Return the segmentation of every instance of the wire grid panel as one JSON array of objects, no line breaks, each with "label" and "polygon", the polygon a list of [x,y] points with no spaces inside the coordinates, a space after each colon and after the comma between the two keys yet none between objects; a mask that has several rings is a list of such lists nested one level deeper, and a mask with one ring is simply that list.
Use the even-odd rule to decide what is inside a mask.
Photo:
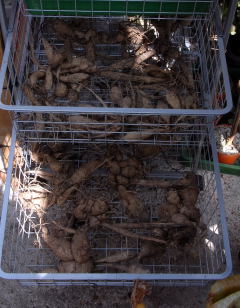
[{"label": "wire grid panel", "polygon": [[[23,111],[67,113],[73,112],[111,114],[169,114],[178,115],[189,114],[198,116],[205,115],[217,115],[227,113],[232,107],[231,95],[222,40],[218,33],[215,15],[210,18],[200,18],[196,15],[191,16],[192,21],[189,25],[180,27],[171,35],[171,44],[182,52],[181,60],[174,65],[174,78],[161,88],[157,89],[152,88],[145,84],[140,87],[150,99],[148,108],[144,107],[124,108],[112,101],[110,91],[112,86],[119,86],[122,90],[123,97],[128,97],[133,94],[133,89],[136,85],[128,80],[124,81],[116,80],[112,81],[95,73],[88,82],[87,87],[81,89],[75,100],[67,99],[56,99],[52,93],[39,93],[34,104],[23,94],[23,88],[30,74],[36,70],[36,58],[41,64],[44,70],[47,66],[47,61],[42,42],[43,37],[47,38],[52,45],[59,49],[63,48],[63,43],[49,28],[52,19],[24,16],[18,8],[15,18],[13,32],[9,33],[4,56],[4,61],[0,75],[0,93],[2,101],[6,101],[5,95],[9,92],[2,89],[9,90],[12,95],[8,100],[9,104],[1,104],[0,108],[16,111]],[[96,50],[99,55],[96,62],[100,69],[106,68],[123,57],[125,50],[120,43],[96,44]],[[103,31],[114,37],[117,32],[120,20],[104,17],[100,17],[96,19],[87,18],[81,26]],[[166,99],[167,94],[171,93],[170,84],[173,90],[179,88],[182,102],[188,99],[189,92],[196,107],[187,109],[171,109]],[[186,75],[190,76],[193,82],[191,92],[188,88],[188,81],[184,85],[178,83],[185,78],[182,73],[183,66],[186,71]],[[85,48],[82,44],[73,45],[74,51],[78,56],[85,55]],[[171,67],[171,61],[164,64]],[[69,18],[67,22],[75,22]],[[173,22],[179,21],[176,17]],[[127,50],[131,51],[131,45]],[[142,96],[138,94],[137,99]],[[163,108],[161,102],[165,104]]]},{"label": "wire grid panel", "polygon": [[[117,273],[111,268],[106,265],[96,265],[94,273],[78,274],[60,274],[46,273],[51,269],[56,268],[58,262],[50,250],[41,241],[41,234],[38,215],[34,211],[27,208],[20,197],[22,190],[34,179],[31,170],[35,170],[28,147],[24,148],[12,147],[12,152],[14,160],[14,168],[9,171],[8,183],[13,179],[14,195],[13,200],[9,200],[8,191],[6,190],[4,199],[2,221],[0,233],[1,276],[6,278],[17,279],[28,285],[131,285],[133,279],[143,279],[150,280],[157,285],[191,285],[202,284],[208,280],[225,278],[231,271],[231,259],[221,189],[220,176],[217,169],[216,156],[210,145],[213,139],[209,141],[209,135],[205,134],[205,138],[200,137],[199,146],[185,145],[162,145],[160,154],[150,163],[146,165],[147,171],[149,166],[149,176],[153,176],[160,178],[180,178],[185,169],[180,158],[182,153],[186,151],[191,158],[190,170],[197,170],[200,193],[197,205],[201,213],[201,221],[204,226],[205,231],[197,236],[193,251],[184,252],[173,248],[167,250],[163,255],[156,259],[148,259],[142,263],[144,268],[149,270],[151,274],[129,274]],[[98,257],[105,257],[117,252],[130,251],[136,253],[140,250],[140,242],[135,239],[130,239],[103,228],[99,228],[88,233],[93,254]],[[127,222],[127,217],[121,204],[115,197],[106,181],[106,175],[103,171],[95,173],[87,185],[83,187],[84,193],[100,197],[103,192],[111,198],[110,202],[115,214],[110,218],[112,222]],[[154,187],[146,189],[137,189],[137,194],[143,201],[150,214],[150,221],[155,221],[157,217],[157,207],[164,202],[164,190]],[[107,145],[101,145],[96,152],[96,145],[74,145],[70,148],[75,152],[75,163],[77,167],[93,154],[100,153]],[[48,220],[61,218],[61,211],[59,206],[54,205],[49,209],[52,214]],[[206,171],[206,165],[200,161],[213,159],[216,170]],[[126,146],[125,151],[136,154],[136,146]],[[70,202],[66,205],[70,208],[75,205]]]},{"label": "wire grid panel", "polygon": [[[92,143],[97,144],[102,143],[127,144],[131,143],[140,144],[196,144],[199,140],[199,136],[206,134],[206,124],[210,122],[210,119],[192,118],[191,116],[182,118],[177,117],[171,117],[174,124],[170,124],[164,123],[164,119],[170,119],[170,116],[130,116],[122,115],[118,116],[110,115],[97,115],[87,114],[83,115],[75,114],[71,115],[51,114],[45,114],[41,117],[37,114],[25,114],[19,113],[15,115],[16,125],[20,138],[23,140],[35,143],[37,142],[56,143]],[[82,121],[81,125],[78,120]]]},{"label": "wire grid panel", "polygon": [[195,14],[206,15],[211,11],[216,1],[210,0],[189,0],[185,1],[179,0],[167,0],[160,1],[148,0],[138,1],[140,0],[130,1],[122,1],[104,0],[100,1],[92,0],[88,1],[72,0],[20,0],[19,2],[23,9],[25,14],[28,15],[40,16],[45,15],[53,17],[64,16],[72,17],[73,16],[92,16],[107,15],[109,16],[134,15],[138,14],[155,16],[159,11],[159,14],[169,14],[174,15],[178,14],[185,15]]}]

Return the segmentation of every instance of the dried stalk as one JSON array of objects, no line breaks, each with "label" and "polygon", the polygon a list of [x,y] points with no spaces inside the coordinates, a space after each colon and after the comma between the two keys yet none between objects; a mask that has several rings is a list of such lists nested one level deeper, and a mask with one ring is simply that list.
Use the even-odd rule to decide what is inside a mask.
[{"label": "dried stalk", "polygon": [[142,222],[144,223],[121,223],[115,224],[117,227],[127,229],[143,229],[160,228],[170,228],[183,227],[188,226],[190,225],[184,224],[178,224],[169,222],[169,223],[154,222],[150,223],[146,223]]},{"label": "dried stalk", "polygon": [[90,91],[97,99],[105,108],[108,108],[107,104],[100,98],[102,97],[100,97],[91,89],[87,87],[85,88]]},{"label": "dried stalk", "polygon": [[66,232],[66,233],[75,234],[76,232],[76,230],[72,228],[68,227],[65,227],[59,224],[55,221],[52,221],[52,223],[58,227],[60,229]]},{"label": "dried stalk", "polygon": [[103,71],[98,74],[102,77],[108,78],[114,80],[122,80],[127,81],[140,82],[149,84],[162,82],[166,79],[164,78],[159,78],[161,77],[156,78],[148,76],[144,76],[132,75],[124,73],[108,71]]},{"label": "dried stalk", "polygon": [[128,251],[125,251],[118,253],[102,258],[95,261],[95,263],[112,263],[125,261],[130,259],[136,257],[136,254],[131,252],[127,250]]},{"label": "dried stalk", "polygon": [[156,52],[153,48],[152,50],[149,50],[141,54],[135,58],[134,67],[136,67],[142,63],[143,62],[150,58],[156,54]]},{"label": "dried stalk", "polygon": [[163,240],[151,237],[149,237],[134,233],[130,231],[126,230],[122,228],[120,228],[115,224],[102,223],[102,226],[115,232],[127,237],[129,237],[143,240],[148,241],[154,242],[162,244],[167,244],[167,242]]}]

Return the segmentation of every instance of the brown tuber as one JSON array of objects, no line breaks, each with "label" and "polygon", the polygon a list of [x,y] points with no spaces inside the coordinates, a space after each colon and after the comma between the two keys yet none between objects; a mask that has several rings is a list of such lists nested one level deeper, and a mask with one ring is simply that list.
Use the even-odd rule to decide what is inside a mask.
[{"label": "brown tuber", "polygon": [[127,250],[119,253],[116,253],[112,255],[98,259],[94,262],[98,263],[115,263],[125,261],[135,257],[136,255],[136,254],[130,251]]},{"label": "brown tuber", "polygon": [[180,203],[180,199],[177,191],[175,190],[169,190],[167,193],[167,197],[166,197],[168,202],[178,206]]},{"label": "brown tuber", "polygon": [[118,104],[119,106],[122,100],[122,93],[121,88],[114,86],[113,86],[110,91],[110,99],[112,102]]},{"label": "brown tuber", "polygon": [[45,52],[47,56],[49,65],[53,68],[57,67],[59,65],[63,62],[66,56],[55,50],[53,48],[46,39],[43,38],[42,41],[44,46]]},{"label": "brown tuber", "polygon": [[117,176],[116,177],[116,182],[120,185],[126,186],[129,185],[129,179],[126,177],[119,175]]},{"label": "brown tuber", "polygon": [[60,76],[59,79],[64,82],[69,83],[78,83],[83,81],[89,78],[89,75],[84,73],[74,73],[76,74],[71,74],[64,76]]},{"label": "brown tuber", "polygon": [[55,95],[60,98],[62,98],[66,97],[68,93],[68,89],[65,83],[61,82],[59,82],[56,86],[55,91]]},{"label": "brown tuber", "polygon": [[67,100],[68,98],[69,102],[77,102],[79,98],[78,92],[72,89],[70,89],[68,93]]},{"label": "brown tuber", "polygon": [[108,211],[109,208],[107,203],[106,202],[106,201],[98,199],[95,200],[91,199],[85,200],[83,199],[79,201],[77,206],[74,210],[74,216],[79,219],[82,220],[86,219],[90,216],[98,216],[103,214]]},{"label": "brown tuber", "polygon": [[188,187],[178,191],[179,194],[182,199],[183,205],[189,207],[194,207],[196,203],[198,198],[199,190],[197,186],[191,186],[193,187]]},{"label": "brown tuber", "polygon": [[156,78],[148,76],[140,75],[132,75],[126,73],[107,71],[102,71],[98,74],[102,77],[113,80],[122,80],[135,82],[151,84],[154,83],[162,82],[162,78]]},{"label": "brown tuber", "polygon": [[172,222],[176,223],[177,224],[181,224],[192,225],[192,224],[187,217],[183,214],[177,213],[178,214],[174,214],[171,218]]},{"label": "brown tuber", "polygon": [[185,215],[185,216],[189,218],[189,220],[193,221],[197,223],[199,223],[201,215],[200,216],[200,212],[199,209],[195,207],[190,207],[184,206],[180,209],[180,213]]},{"label": "brown tuber", "polygon": [[[188,187],[186,191],[191,187],[196,187],[197,189],[197,175],[192,172],[186,172],[186,174],[182,178],[174,180],[158,179],[152,179],[146,180],[144,179],[136,181],[135,185],[146,186],[154,186],[164,188],[174,188],[179,189],[183,188]],[[178,192],[181,198],[183,198],[180,194],[180,190],[178,190]]]},{"label": "brown tuber", "polygon": [[35,88],[39,79],[43,79],[45,76],[46,72],[41,70],[37,71],[36,71],[31,74],[29,78],[29,85],[33,88]]},{"label": "brown tuber", "polygon": [[73,185],[71,186],[65,190],[58,196],[57,200],[57,204],[61,206],[64,206],[65,204],[70,198],[73,192],[77,190],[77,186],[75,185]]},{"label": "brown tuber", "polygon": [[58,20],[55,20],[53,24],[53,28],[55,31],[56,32],[62,36],[71,37],[75,36],[74,35],[74,33],[71,27],[67,23],[60,19],[56,19]]},{"label": "brown tuber", "polygon": [[138,264],[133,264],[128,266],[124,265],[116,264],[108,264],[108,267],[110,267],[114,268],[123,272],[135,274],[149,274],[150,272],[149,270],[144,268],[142,265]]},{"label": "brown tuber", "polygon": [[74,57],[76,58],[72,58],[70,62],[66,62],[61,65],[61,74],[63,73],[84,71],[88,72],[90,68],[92,71],[94,67],[93,65],[87,58],[83,57]]},{"label": "brown tuber", "polygon": [[156,243],[150,242],[144,242],[141,246],[141,248],[137,258],[138,260],[139,261],[143,259],[143,258],[150,257],[154,257],[154,256],[158,257],[162,256],[165,252],[166,251],[166,247],[167,246],[163,245],[162,246]]},{"label": "brown tuber", "polygon": [[57,257],[64,261],[70,261],[74,260],[74,259],[71,247],[71,243],[69,240],[62,238],[58,238],[53,236],[49,234],[48,230],[46,227],[42,227],[42,237],[44,241],[47,245],[53,252]]},{"label": "brown tuber", "polygon": [[24,84],[23,88],[23,92],[24,94],[30,102],[34,105],[39,105],[40,103],[36,97],[33,91],[28,84]]},{"label": "brown tuber", "polygon": [[126,167],[122,168],[121,173],[123,176],[128,177],[128,178],[133,177],[137,175],[138,171],[136,168],[129,166],[130,167]]},{"label": "brown tuber", "polygon": [[119,162],[113,161],[109,161],[108,164],[110,172],[114,175],[119,175],[120,173],[120,167],[118,163]]},{"label": "brown tuber", "polygon": [[145,214],[147,214],[145,210],[144,205],[141,201],[137,196],[135,192],[128,191],[124,186],[120,185],[119,184],[118,189],[119,195],[125,209],[127,213],[130,217],[135,218],[142,220],[145,220],[147,215]]},{"label": "brown tuber", "polygon": [[177,205],[171,203],[167,203],[165,204],[161,204],[159,207],[159,215],[161,219],[165,219],[164,218],[168,219],[172,217],[174,215],[178,213],[178,209]]},{"label": "brown tuber", "polygon": [[168,92],[166,95],[166,99],[168,104],[174,109],[180,109],[181,107],[180,99],[178,97],[174,92]]},{"label": "brown tuber", "polygon": [[62,163],[59,161],[53,156],[49,154],[46,154],[44,155],[47,162],[48,163],[51,170],[57,173],[61,171],[62,167]]},{"label": "brown tuber", "polygon": [[45,79],[45,81],[44,86],[46,91],[50,91],[52,89],[53,83],[53,75],[51,69],[51,67],[49,66],[46,72]]},{"label": "brown tuber", "polygon": [[84,164],[77,169],[73,174],[69,180],[71,184],[78,184],[87,180],[92,173],[102,166],[105,162],[105,161],[98,160],[94,160]]},{"label": "brown tuber", "polygon": [[87,234],[84,230],[78,229],[80,230],[76,230],[75,234],[74,234],[71,242],[71,246],[72,254],[75,260],[76,261],[81,264],[87,262],[90,258],[91,255],[89,254],[91,253],[90,246]]},{"label": "brown tuber", "polygon": [[123,98],[122,101],[122,107],[125,108],[130,108],[132,105],[132,101],[130,97],[127,96]]}]

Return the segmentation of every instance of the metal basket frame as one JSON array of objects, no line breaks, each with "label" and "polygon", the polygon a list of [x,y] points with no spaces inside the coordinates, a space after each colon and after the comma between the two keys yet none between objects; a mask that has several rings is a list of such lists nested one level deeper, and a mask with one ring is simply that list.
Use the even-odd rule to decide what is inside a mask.
[{"label": "metal basket frame", "polygon": [[[23,13],[16,2],[16,12],[13,11],[12,21],[7,36],[3,61],[0,73],[0,96],[2,96],[4,86],[11,91],[12,95],[10,104],[4,104],[1,99],[0,108],[11,111],[26,112],[51,113],[70,113],[113,114],[131,114],[158,115],[163,114],[204,116],[225,114],[232,109],[232,103],[230,87],[225,57],[224,45],[221,31],[220,18],[218,15],[218,10],[207,17],[202,18],[197,15],[193,17],[196,22],[196,27],[198,34],[199,51],[201,71],[200,91],[204,104],[201,109],[170,109],[148,108],[130,108],[80,107],[44,106],[31,106],[26,104],[26,100],[22,95],[21,87],[19,87],[23,81],[24,77],[23,73],[26,64],[29,70],[27,54],[28,37],[30,34],[30,23],[33,17],[25,16],[27,25],[24,27],[24,42],[16,41],[18,36],[22,35],[19,31],[19,17]],[[204,25],[213,33],[204,31],[201,27],[201,20]],[[24,44],[18,47],[21,55],[16,55],[16,44]],[[210,55],[210,50],[215,50],[214,55]],[[212,36],[210,45],[209,35]],[[18,68],[21,72],[17,75]],[[14,67],[16,61],[17,68]]]},{"label": "metal basket frame", "polygon": [[[119,285],[123,286],[132,284],[133,280],[140,279],[151,281],[155,285],[190,285],[203,284],[210,280],[222,279],[230,275],[232,268],[232,264],[224,206],[219,168],[217,161],[217,155],[216,146],[213,133],[213,126],[210,125],[207,129],[209,129],[209,136],[205,134],[210,140],[211,148],[204,150],[205,155],[211,150],[214,164],[214,169],[206,183],[206,194],[203,198],[203,212],[208,221],[207,225],[210,229],[208,237],[216,246],[216,251],[211,253],[208,258],[207,250],[202,254],[206,254],[203,260],[207,262],[201,271],[201,257],[200,260],[200,268],[193,273],[189,273],[186,269],[179,273],[173,273],[169,272],[148,274],[110,273],[65,274],[41,273],[31,273],[21,272],[21,269],[24,265],[24,259],[18,264],[19,260],[14,255],[14,246],[14,242],[12,247],[11,258],[6,257],[4,251],[5,230],[9,227],[9,213],[11,217],[13,216],[9,212],[9,195],[14,167],[15,162],[14,157],[16,137],[16,132],[13,128],[12,140],[7,177],[4,195],[0,229],[0,261],[1,265],[0,276],[7,279],[15,279],[26,285]],[[28,237],[29,229],[25,229],[22,223],[27,221],[28,217],[21,211],[16,218],[17,219],[13,224],[15,230],[14,237],[19,238],[18,244],[21,248],[22,241],[27,241]],[[12,261],[15,265],[11,271],[6,273],[3,269],[3,264],[11,264]],[[195,153],[193,167],[195,170],[199,168],[198,163],[200,158],[199,153]],[[18,269],[20,265],[20,272],[13,272],[16,264]],[[218,220],[216,227],[209,227]],[[201,142],[197,141],[199,145],[196,150],[201,148]],[[214,232],[217,227],[219,231]],[[213,201],[213,208],[210,206]],[[213,190],[210,188],[212,183]]]}]

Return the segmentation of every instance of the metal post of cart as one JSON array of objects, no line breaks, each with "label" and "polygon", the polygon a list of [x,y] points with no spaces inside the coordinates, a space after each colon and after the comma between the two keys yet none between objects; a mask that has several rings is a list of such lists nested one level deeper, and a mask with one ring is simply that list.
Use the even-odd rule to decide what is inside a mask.
[{"label": "metal post of cart", "polygon": [[223,35],[224,43],[225,49],[228,43],[231,27],[233,23],[237,6],[237,0],[231,0],[230,3],[230,5],[227,13],[227,17],[223,24]]}]

